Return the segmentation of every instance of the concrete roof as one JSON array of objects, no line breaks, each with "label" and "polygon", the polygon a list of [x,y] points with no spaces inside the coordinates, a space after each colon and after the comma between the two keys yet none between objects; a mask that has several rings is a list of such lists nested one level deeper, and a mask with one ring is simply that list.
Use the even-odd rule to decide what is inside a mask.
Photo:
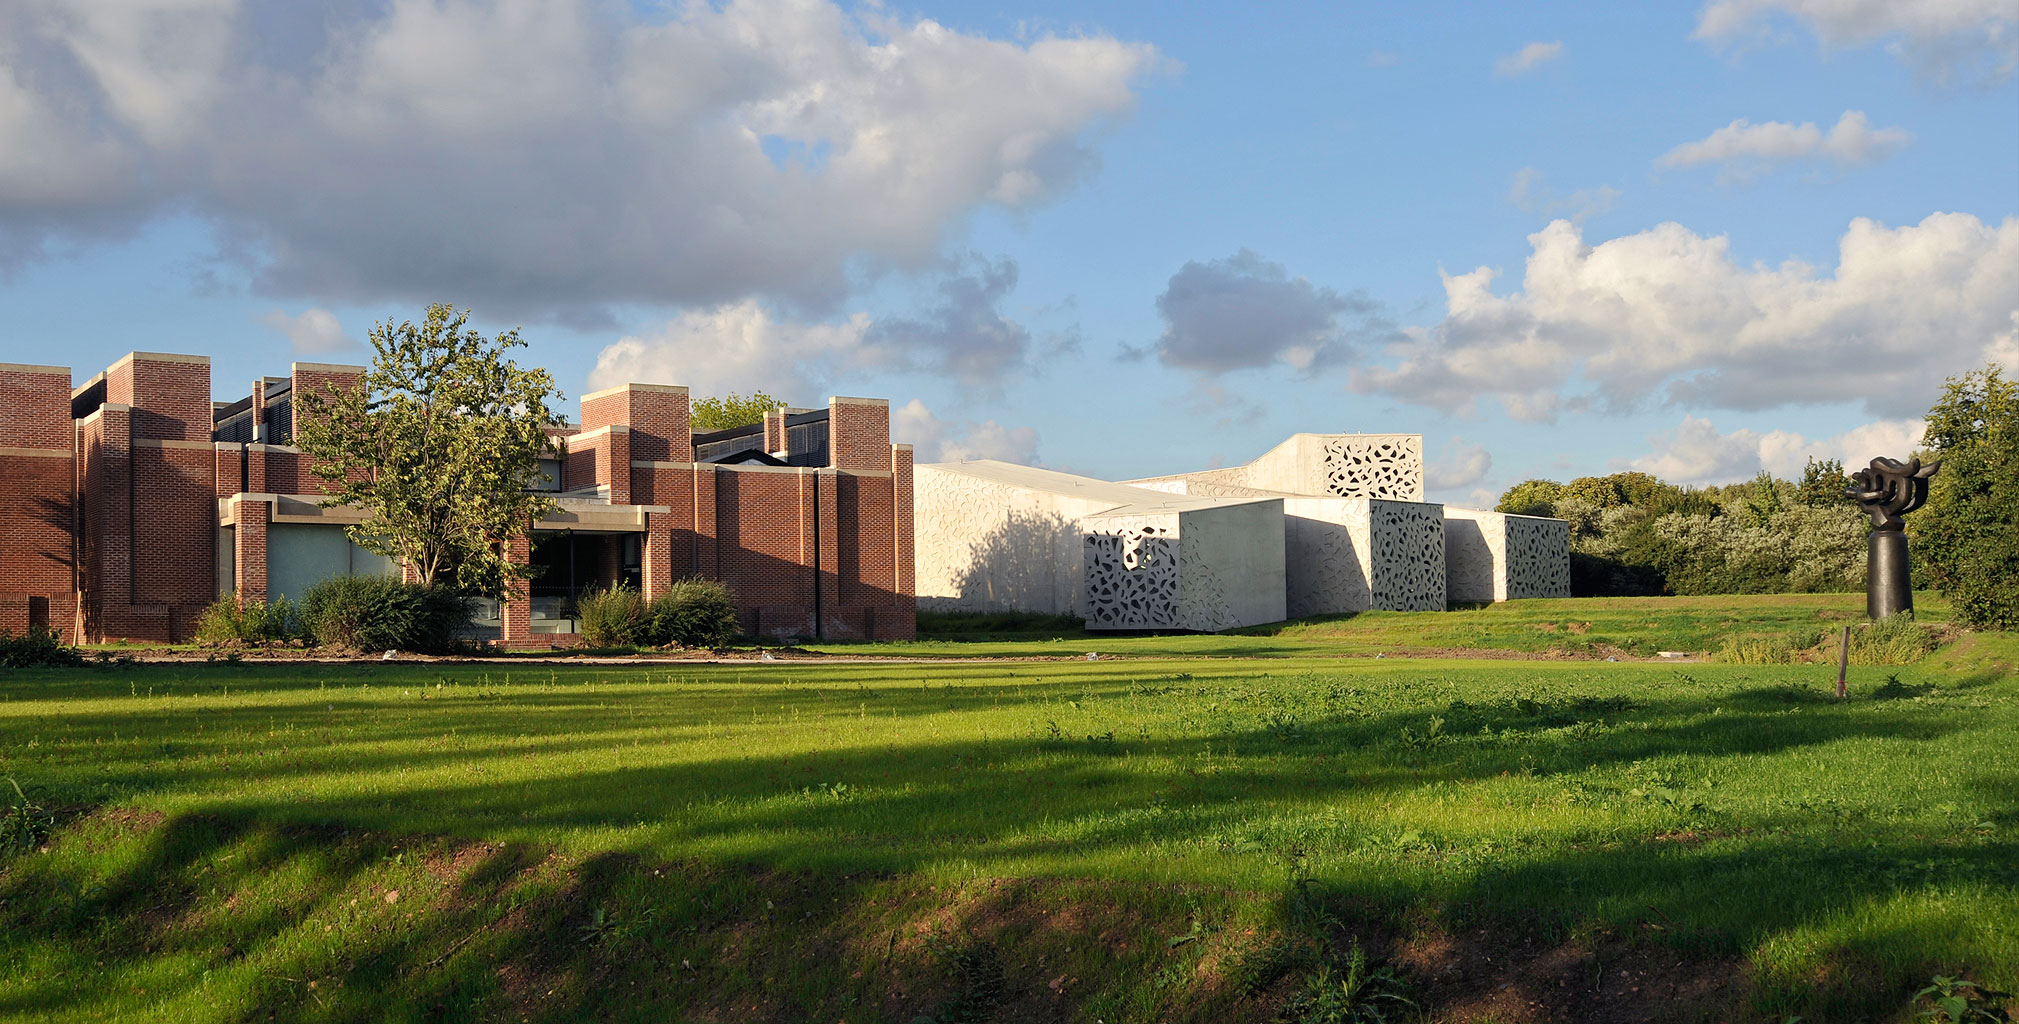
[{"label": "concrete roof", "polygon": [[929,468],[1011,486],[1095,501],[1113,502],[1114,506],[1093,515],[1136,515],[1169,514],[1277,499],[1245,497],[1236,498],[1181,495],[993,460],[972,460],[963,462],[927,464],[919,468]]}]

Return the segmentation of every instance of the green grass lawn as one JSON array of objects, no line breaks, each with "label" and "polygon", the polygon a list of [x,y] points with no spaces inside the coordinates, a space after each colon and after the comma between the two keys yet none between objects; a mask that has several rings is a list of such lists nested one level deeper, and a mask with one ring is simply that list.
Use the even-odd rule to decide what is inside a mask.
[{"label": "green grass lawn", "polygon": [[[1252,638],[1146,638],[1120,661],[627,667],[519,665],[163,665],[0,674],[0,769],[59,820],[33,850],[0,857],[0,1018],[154,1020],[1271,1020],[1357,943],[1399,973],[1428,1020],[1907,1020],[1910,994],[1940,972],[2019,989],[2019,637],[1979,634],[1915,665],[1853,669],[1851,699],[1833,699],[1834,667],[1315,657],[1272,647],[1266,661],[1228,659],[1248,642],[1370,643],[1415,632],[1434,648],[1472,628],[1516,646],[1544,622],[1583,622],[1615,644],[1645,620],[1659,650],[1738,629],[1810,628],[1847,604],[1837,597],[1731,601],[1690,610],[1636,602],[1536,602],[1513,613],[1359,617]],[[1197,641],[1225,643],[1189,659],[1150,655]]]},{"label": "green grass lawn", "polygon": [[[1793,638],[1807,645],[1827,631],[1865,620],[1864,594],[1801,594],[1639,598],[1587,598],[1514,601],[1432,615],[1381,611],[1295,621],[1216,634],[1135,636],[1089,633],[1065,620],[998,629],[992,616],[924,616],[920,641],[901,643],[808,645],[812,649],[830,653],[928,657],[997,657],[1094,652],[1130,656],[1229,657],[1365,656],[1472,651],[1570,657],[1653,657],[1662,650],[1707,655],[1732,638]],[[1937,593],[1915,594],[1918,621],[1931,624],[1947,623],[1949,606]]]}]

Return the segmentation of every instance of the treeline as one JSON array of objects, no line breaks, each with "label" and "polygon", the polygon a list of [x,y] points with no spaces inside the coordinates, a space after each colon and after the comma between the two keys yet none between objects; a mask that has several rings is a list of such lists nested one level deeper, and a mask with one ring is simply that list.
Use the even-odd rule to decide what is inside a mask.
[{"label": "treeline", "polygon": [[[1566,483],[1528,480],[1506,491],[1496,507],[1503,512],[1559,517],[1571,525],[1572,592],[1578,596],[1858,591],[1864,587],[1869,519],[1845,494],[1848,482],[1840,462],[1810,460],[1799,480],[1783,480],[1764,472],[1751,482],[1707,488],[1678,487],[1637,471],[1581,478]],[[1916,585],[1935,587],[1951,600],[1955,621],[1976,627],[2019,629],[2019,384],[1994,363],[1948,380],[1942,395],[1927,414],[1921,458],[1942,460],[1925,508],[1906,517]],[[1873,453],[1900,458],[1910,453]]]},{"label": "treeline", "polygon": [[1502,494],[1497,511],[1560,518],[1570,523],[1572,592],[1576,596],[1696,595],[1850,591],[1864,587],[1868,519],[1844,493],[1848,484],[1841,462],[1810,460],[1799,480],[1784,480],[1764,472],[1748,483],[1702,488],[1679,487],[1639,471],[1580,478],[1567,482],[1528,480]]}]

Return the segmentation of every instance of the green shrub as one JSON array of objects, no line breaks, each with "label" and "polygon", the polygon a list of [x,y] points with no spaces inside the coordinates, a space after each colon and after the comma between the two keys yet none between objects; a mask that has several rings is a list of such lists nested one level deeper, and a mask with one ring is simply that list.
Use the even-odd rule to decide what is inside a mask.
[{"label": "green shrub", "polygon": [[[1933,630],[1916,622],[1911,614],[1901,614],[1853,628],[1851,632],[1850,663],[1854,665],[1896,665],[1917,662],[1934,651],[1940,642]],[[1838,656],[1841,634],[1825,634],[1821,652],[1831,661]]]},{"label": "green shrub", "polygon": [[302,625],[318,646],[364,651],[395,650],[438,652],[453,649],[459,632],[468,626],[471,614],[470,601],[448,586],[407,583],[386,575],[337,576],[314,585],[304,594],[299,613]]},{"label": "green shrub", "polygon": [[647,624],[646,605],[639,592],[621,583],[611,588],[582,595],[576,603],[581,637],[586,644],[595,647],[624,647],[646,642]]},{"label": "green shrub", "polygon": [[196,643],[209,646],[232,644],[254,645],[295,639],[303,635],[299,609],[284,596],[270,602],[241,600],[233,595],[220,598],[205,610],[198,622],[194,637]]},{"label": "green shrub", "polygon": [[698,578],[675,581],[668,590],[651,601],[646,613],[645,642],[658,646],[675,645],[696,648],[719,648],[729,646],[741,633],[741,623],[732,593],[721,582]]},{"label": "green shrub", "polygon": [[2019,378],[2007,377],[1996,363],[1949,380],[1943,396],[1928,412],[1925,444],[1942,465],[1931,482],[1926,508],[1907,518],[1917,573],[1951,600],[1953,617],[1959,624],[1988,629],[2019,630],[2019,494]]},{"label": "green shrub", "polygon": [[75,649],[64,644],[58,631],[42,626],[31,626],[19,636],[0,628],[0,668],[64,667],[82,665],[82,657]]}]

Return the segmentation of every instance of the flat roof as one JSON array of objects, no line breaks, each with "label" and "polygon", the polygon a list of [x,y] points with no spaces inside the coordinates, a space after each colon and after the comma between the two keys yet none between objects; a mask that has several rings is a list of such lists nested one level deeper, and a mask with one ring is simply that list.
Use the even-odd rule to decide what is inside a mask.
[{"label": "flat roof", "polygon": [[1021,488],[1100,502],[1112,502],[1114,506],[1092,515],[1165,514],[1270,501],[1278,498],[1193,496],[1176,494],[994,460],[973,460],[964,462],[928,464],[924,467]]}]

